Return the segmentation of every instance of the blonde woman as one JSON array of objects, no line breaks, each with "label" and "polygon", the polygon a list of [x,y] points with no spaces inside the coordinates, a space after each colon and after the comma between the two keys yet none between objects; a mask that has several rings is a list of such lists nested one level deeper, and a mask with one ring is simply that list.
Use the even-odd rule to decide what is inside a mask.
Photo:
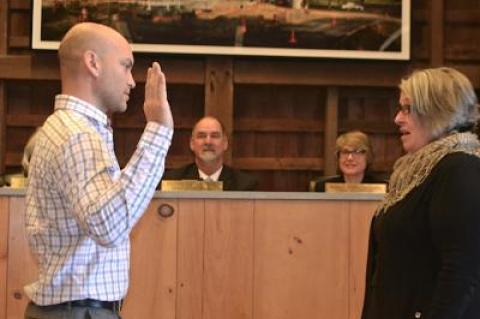
[{"label": "blonde woman", "polygon": [[396,162],[389,186],[389,191],[377,211],[372,221],[367,268],[366,289],[362,319],[402,319],[409,318],[442,319],[480,319],[480,142],[473,132],[478,119],[478,108],[477,99],[470,81],[462,74],[454,69],[442,67],[417,71],[400,82],[399,108],[395,118],[406,154]]},{"label": "blonde woman", "polygon": [[315,191],[320,192],[325,192],[325,183],[376,183],[381,182],[368,173],[368,168],[373,160],[373,154],[371,145],[368,137],[365,133],[358,131],[350,131],[339,136],[336,141],[336,156],[339,170],[342,174],[321,179],[316,184]]}]

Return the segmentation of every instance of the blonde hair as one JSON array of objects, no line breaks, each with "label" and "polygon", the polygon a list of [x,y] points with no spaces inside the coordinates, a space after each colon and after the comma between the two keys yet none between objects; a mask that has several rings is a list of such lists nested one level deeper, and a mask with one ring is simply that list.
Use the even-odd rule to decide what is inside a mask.
[{"label": "blonde hair", "polygon": [[414,71],[410,76],[400,82],[399,88],[411,101],[411,111],[417,114],[421,123],[437,137],[446,132],[454,130],[464,131],[466,130],[473,131],[479,117],[478,110],[478,101],[471,83],[465,75],[454,69],[446,67],[441,67]]},{"label": "blonde hair", "polygon": [[337,158],[340,151],[347,146],[360,150],[366,151],[367,165],[371,164],[373,161],[373,153],[370,141],[367,135],[360,131],[349,131],[337,137],[336,142],[336,146]]}]

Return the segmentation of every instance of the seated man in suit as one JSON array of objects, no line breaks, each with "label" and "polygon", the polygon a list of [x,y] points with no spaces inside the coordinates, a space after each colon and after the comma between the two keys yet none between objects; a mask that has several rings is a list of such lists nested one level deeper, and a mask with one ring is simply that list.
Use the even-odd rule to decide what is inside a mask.
[{"label": "seated man in suit", "polygon": [[183,167],[165,172],[163,180],[196,180],[219,181],[223,181],[223,189],[229,191],[247,191],[256,189],[257,181],[254,177],[248,174],[232,168],[223,163],[224,152],[228,149],[228,138],[223,125],[219,120],[211,116],[206,116],[198,121],[195,125],[192,132],[190,143],[190,148],[195,156],[195,162]]}]

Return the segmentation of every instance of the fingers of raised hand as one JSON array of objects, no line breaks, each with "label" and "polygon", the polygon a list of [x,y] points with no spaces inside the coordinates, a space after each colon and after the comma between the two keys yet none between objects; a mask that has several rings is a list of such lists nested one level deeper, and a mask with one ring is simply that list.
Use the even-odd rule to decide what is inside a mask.
[{"label": "fingers of raised hand", "polygon": [[161,95],[162,88],[159,86],[162,82],[161,77],[162,79],[163,75],[157,62],[156,62],[147,70],[147,80],[145,84],[145,98],[146,102],[152,100],[154,100],[150,102],[153,102],[160,99]]}]

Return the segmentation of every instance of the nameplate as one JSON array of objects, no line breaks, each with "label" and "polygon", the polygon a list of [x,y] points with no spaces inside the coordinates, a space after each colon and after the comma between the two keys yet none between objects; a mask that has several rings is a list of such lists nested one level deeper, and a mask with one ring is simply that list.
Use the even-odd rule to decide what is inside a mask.
[{"label": "nameplate", "polygon": [[24,174],[13,174],[11,175],[7,175],[4,177],[6,185],[7,185],[12,188],[25,188],[27,185],[27,178],[22,175]]},{"label": "nameplate", "polygon": [[161,190],[164,191],[223,191],[223,181],[208,181],[210,182],[195,180],[163,180],[161,183]]},{"label": "nameplate", "polygon": [[325,185],[325,192],[340,193],[344,192],[361,193],[386,193],[386,184],[382,183],[330,183],[326,182]]}]

